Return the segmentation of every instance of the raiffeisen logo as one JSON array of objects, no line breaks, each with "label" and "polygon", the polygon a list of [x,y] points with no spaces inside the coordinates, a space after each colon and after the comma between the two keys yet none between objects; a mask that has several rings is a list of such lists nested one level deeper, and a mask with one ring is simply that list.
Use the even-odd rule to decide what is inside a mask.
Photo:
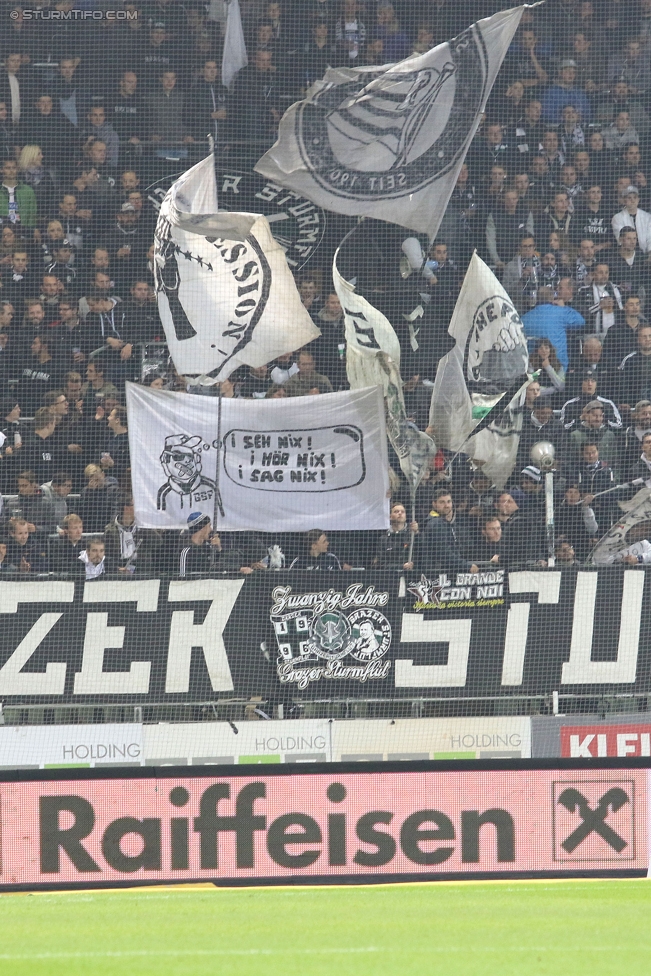
[{"label": "raiffeisen logo", "polygon": [[448,764],[348,763],[337,769],[276,765],[253,775],[244,771],[211,776],[204,767],[176,775],[181,770],[67,770],[58,774],[27,770],[19,780],[8,772],[0,783],[1,847],[0,888],[136,884],[203,880],[226,885],[338,879],[405,880],[410,878],[550,876],[571,872],[622,871],[647,874],[648,848],[645,811],[647,769],[540,769],[528,762],[520,769],[503,760],[488,768],[449,768]]}]

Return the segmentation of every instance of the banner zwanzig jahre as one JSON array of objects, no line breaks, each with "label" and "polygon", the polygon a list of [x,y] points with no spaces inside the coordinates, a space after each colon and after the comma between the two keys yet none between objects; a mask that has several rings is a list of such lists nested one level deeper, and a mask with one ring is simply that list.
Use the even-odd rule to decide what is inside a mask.
[{"label": "banner zwanzig jahre", "polygon": [[86,583],[51,579],[0,582],[0,700],[7,703],[206,701],[218,697],[262,695],[277,702],[299,699],[538,695],[560,692],[651,692],[651,582],[643,569],[606,568],[592,571],[549,570],[442,575],[432,579],[379,573],[331,572],[261,572],[247,578],[149,579],[103,579]]}]

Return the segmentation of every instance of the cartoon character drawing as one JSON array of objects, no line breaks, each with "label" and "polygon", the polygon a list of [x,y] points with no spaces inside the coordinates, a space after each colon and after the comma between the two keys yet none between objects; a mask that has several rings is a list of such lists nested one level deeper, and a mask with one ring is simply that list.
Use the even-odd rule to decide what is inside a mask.
[{"label": "cartoon character drawing", "polygon": [[209,491],[211,497],[216,488],[215,482],[202,475],[201,437],[184,434],[173,434],[166,437],[160,460],[163,470],[168,479],[166,483],[160,486],[157,495],[157,510],[166,511],[168,502],[168,496],[172,493],[178,497],[182,509],[186,501],[191,508],[194,494],[203,488]]}]

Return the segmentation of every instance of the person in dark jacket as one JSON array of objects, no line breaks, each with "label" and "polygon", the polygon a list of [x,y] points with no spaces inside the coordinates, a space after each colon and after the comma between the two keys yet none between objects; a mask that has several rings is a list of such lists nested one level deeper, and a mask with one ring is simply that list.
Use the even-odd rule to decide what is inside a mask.
[{"label": "person in dark jacket", "polygon": [[423,534],[419,539],[418,553],[416,561],[419,569],[427,575],[442,571],[476,573],[478,569],[476,564],[464,558],[461,553],[465,546],[464,534],[455,512],[453,500],[449,490],[442,488],[434,495],[433,508],[425,525]]},{"label": "person in dark jacket", "polygon": [[237,551],[223,551],[219,534],[213,532],[209,515],[193,511],[187,519],[188,533],[184,540],[179,554],[178,573],[181,577],[202,573],[207,574],[218,572],[239,572],[247,575],[253,572],[251,567],[242,565],[241,554]]},{"label": "person in dark jacket", "polygon": [[49,550],[51,571],[56,574],[80,577],[84,575],[84,566],[78,557],[85,548],[85,543],[82,539],[84,528],[82,520],[77,514],[68,514],[63,521],[63,534],[50,542]]},{"label": "person in dark jacket", "polygon": [[386,534],[382,536],[373,563],[374,567],[381,569],[409,570],[413,569],[413,562],[408,561],[412,533],[418,533],[418,525],[415,521],[408,525],[405,506],[401,503],[394,503],[390,511],[390,527]]},{"label": "person in dark jacket", "polygon": [[313,529],[306,533],[305,540],[306,544],[304,553],[296,557],[290,565],[289,569],[306,570],[317,570],[336,571],[347,570],[351,568],[347,563],[342,563],[336,555],[328,551],[329,543],[327,534],[319,529]]},{"label": "person in dark jacket", "polygon": [[105,525],[112,521],[118,513],[119,507],[119,488],[115,478],[107,477],[99,465],[91,464],[85,468],[84,472],[87,482],[86,486],[82,491],[78,507],[78,512],[84,524],[86,531],[96,533],[103,533]]},{"label": "person in dark jacket", "polygon": [[495,505],[498,517],[502,524],[502,544],[503,564],[509,568],[541,560],[544,555],[544,544],[540,527],[521,512],[518,504],[512,494],[508,492],[504,492],[498,496]]}]

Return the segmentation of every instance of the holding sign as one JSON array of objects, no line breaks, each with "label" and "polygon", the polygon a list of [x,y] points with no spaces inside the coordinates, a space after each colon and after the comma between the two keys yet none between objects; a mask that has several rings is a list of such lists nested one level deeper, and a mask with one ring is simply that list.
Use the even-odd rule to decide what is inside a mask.
[{"label": "holding sign", "polygon": [[380,529],[388,528],[388,467],[382,394],[377,387],[320,396],[265,400],[222,399],[222,446],[218,438],[218,399],[148,389],[127,383],[127,398],[132,474],[137,523],[144,528],[185,529],[189,512],[201,511],[212,518],[216,491],[220,493],[224,515],[218,527],[224,530],[290,531],[305,531],[317,527],[327,530]]}]

